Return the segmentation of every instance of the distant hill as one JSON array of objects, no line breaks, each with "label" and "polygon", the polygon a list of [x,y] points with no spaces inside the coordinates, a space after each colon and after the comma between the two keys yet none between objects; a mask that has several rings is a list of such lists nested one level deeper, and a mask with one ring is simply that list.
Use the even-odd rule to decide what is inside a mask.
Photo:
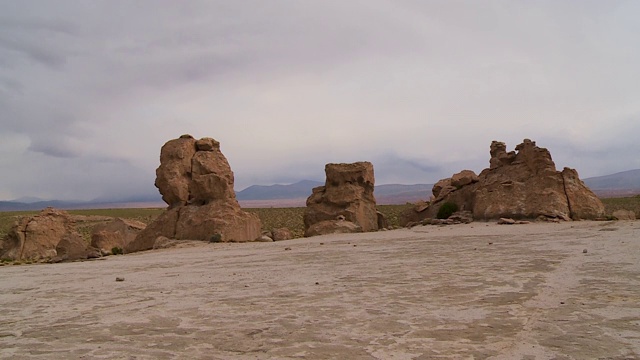
[{"label": "distant hill", "polygon": [[597,195],[604,198],[609,197],[622,197],[640,194],[640,169],[636,169],[603,176],[587,178],[582,181]]},{"label": "distant hill", "polygon": [[239,200],[266,200],[289,199],[306,198],[310,195],[313,188],[324,185],[323,182],[308,180],[303,180],[296,183],[288,185],[281,185],[279,184],[266,186],[260,185],[253,185],[241,191],[236,192],[236,198]]},{"label": "distant hill", "polygon": [[[324,185],[323,181],[303,180],[296,183],[287,185],[272,185],[268,186],[254,185],[236,193],[237,198],[243,207],[290,207],[305,206],[305,201],[311,193],[313,188]],[[57,200],[45,201],[37,198],[25,197],[10,201],[0,201],[0,211],[20,211],[39,210],[49,206],[64,209],[126,208],[135,207],[166,207],[159,195],[155,194],[116,199],[100,198],[85,202],[79,201],[61,201]],[[636,169],[603,176],[582,179],[586,185],[600,197],[620,197],[640,194],[640,169]],[[419,184],[411,185],[390,184],[376,186],[374,193],[378,204],[384,205],[391,204],[401,204],[429,199],[433,184]]]},{"label": "distant hill", "polygon": [[[314,187],[325,185],[323,182],[308,180],[302,181],[288,185],[272,185],[268,186],[254,185],[236,193],[236,197],[243,207],[250,207],[305,206],[305,201],[311,194]],[[379,185],[375,187],[374,194],[379,204],[403,204],[407,202],[413,202],[428,199],[431,193],[432,184],[401,185],[402,184],[390,184],[388,185]]]},{"label": "distant hill", "polygon": [[594,177],[584,179],[585,184],[593,190],[598,189],[640,189],[640,168],[635,170],[631,170],[604,176]]}]

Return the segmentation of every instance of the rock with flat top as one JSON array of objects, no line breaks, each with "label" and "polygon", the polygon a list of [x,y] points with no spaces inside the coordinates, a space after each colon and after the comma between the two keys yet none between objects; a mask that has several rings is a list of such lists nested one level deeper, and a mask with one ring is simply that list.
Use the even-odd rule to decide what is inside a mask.
[{"label": "rock with flat top", "polygon": [[[329,233],[352,231],[350,232],[374,231],[379,229],[379,224],[384,224],[386,220],[380,218],[376,208],[376,201],[373,193],[375,184],[373,165],[369,162],[357,162],[346,164],[327,164],[325,168],[326,178],[325,185],[313,189],[311,195],[307,200],[307,207],[304,214],[305,236],[312,236],[321,234],[325,231]],[[353,225],[344,225],[349,222]]]}]

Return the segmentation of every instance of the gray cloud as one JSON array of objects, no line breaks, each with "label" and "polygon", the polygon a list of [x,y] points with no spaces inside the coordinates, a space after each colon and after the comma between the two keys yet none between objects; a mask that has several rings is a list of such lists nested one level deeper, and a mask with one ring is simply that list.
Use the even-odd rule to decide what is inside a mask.
[{"label": "gray cloud", "polygon": [[465,167],[478,171],[488,165],[488,147],[492,139],[506,141],[510,149],[527,137],[550,149],[558,165],[576,167],[582,175],[594,176],[640,167],[637,158],[640,109],[640,48],[634,36],[640,32],[638,3],[621,1],[553,2],[504,2],[338,1],[307,3],[292,0],[273,2],[183,1],[1,2],[0,15],[0,140],[4,139],[2,167],[15,169],[0,179],[0,198],[35,195],[52,198],[85,198],[153,191],[153,177],[161,144],[184,133],[218,138],[235,172],[237,189],[254,184],[293,182],[302,179],[322,179],[325,162],[373,161],[378,183],[434,182]]}]

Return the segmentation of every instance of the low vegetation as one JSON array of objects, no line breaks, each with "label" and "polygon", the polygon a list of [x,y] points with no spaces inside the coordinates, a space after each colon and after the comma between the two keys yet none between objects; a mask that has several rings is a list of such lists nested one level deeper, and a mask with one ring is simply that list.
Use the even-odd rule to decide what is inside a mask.
[{"label": "low vegetation", "polygon": [[[91,229],[95,224],[106,221],[101,217],[118,217],[137,220],[147,224],[157,217],[165,209],[105,209],[83,210],[73,210],[67,211],[73,215],[81,215],[86,217],[77,223],[79,231],[88,240]],[[296,208],[265,208],[243,209],[259,216],[263,225],[263,230],[270,230],[285,227],[291,230],[294,237],[302,237],[304,233],[303,216],[305,208],[300,207]],[[607,214],[620,209],[635,211],[636,217],[640,218],[640,196],[620,198],[602,198]],[[0,212],[0,238],[5,236],[12,225],[19,217],[37,214],[39,211],[22,211],[18,212]],[[407,204],[403,205],[379,205],[377,209],[386,216],[390,226],[398,227],[398,220],[400,215],[404,210],[414,205]]]},{"label": "low vegetation", "polygon": [[614,198],[607,198],[601,199],[605,207],[605,212],[609,215],[613,213],[614,211],[623,209],[624,210],[630,210],[635,212],[636,218],[640,219],[640,194],[632,197]]},{"label": "low vegetation", "polygon": [[450,202],[446,202],[442,204],[438,210],[437,214],[437,218],[440,219],[447,219],[454,213],[458,210],[458,208],[457,204]]}]

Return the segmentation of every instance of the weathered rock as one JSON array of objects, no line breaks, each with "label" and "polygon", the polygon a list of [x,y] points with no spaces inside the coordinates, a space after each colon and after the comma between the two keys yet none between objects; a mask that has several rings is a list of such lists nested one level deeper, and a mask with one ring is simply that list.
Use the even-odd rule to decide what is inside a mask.
[{"label": "weathered rock", "polygon": [[164,236],[159,236],[154,240],[153,249],[165,249],[169,248],[174,247],[179,243],[179,241],[170,239]]},{"label": "weathered rock", "polygon": [[473,222],[473,214],[469,211],[458,211],[454,213],[447,219],[459,224],[461,223],[463,224],[467,224]]},{"label": "weathered rock", "polygon": [[255,240],[258,242],[272,242],[274,241],[271,237],[264,235],[262,235]]},{"label": "weathered rock", "polygon": [[385,215],[382,213],[378,211],[377,212],[377,228],[380,229],[388,229],[389,225]]},{"label": "weathered rock", "polygon": [[523,219],[521,218],[535,219],[539,217],[564,220],[579,219],[594,219],[604,215],[604,206],[591,190],[580,180],[575,170],[566,168],[561,172],[557,171],[548,150],[537,146],[535,142],[526,139],[516,147],[516,151],[508,152],[504,143],[496,141],[492,142],[490,152],[491,156],[490,167],[484,170],[475,178],[464,171],[449,179],[440,180],[433,188],[435,198],[427,209],[420,213],[408,210],[401,217],[401,221],[421,221],[422,219],[435,217],[440,206],[446,202],[456,203],[459,209],[472,211],[474,220],[486,220],[504,218]]},{"label": "weathered rock", "polygon": [[432,191],[434,198],[437,199],[447,194],[456,189],[451,183],[451,178],[446,178],[448,179],[442,179],[440,180],[433,186]]},{"label": "weathered rock", "polygon": [[454,174],[450,180],[450,185],[458,189],[466,185],[474,183],[479,181],[478,176],[473,171],[469,170],[464,170],[456,174]]},{"label": "weathered rock", "polygon": [[288,228],[276,228],[272,230],[272,238],[274,241],[278,241],[289,240],[293,238],[293,236],[291,232]]},{"label": "weathered rock", "polygon": [[61,261],[83,259],[89,258],[89,248],[86,242],[79,234],[75,233],[66,233],[59,242],[56,247],[56,257]]},{"label": "weathered rock", "polygon": [[62,260],[86,259],[89,254],[88,247],[75,228],[75,224],[69,214],[64,211],[51,208],[46,208],[36,215],[19,219],[13,226],[3,240],[0,246],[0,258],[15,260],[46,260],[58,257]]},{"label": "weathered rock", "polygon": [[117,247],[118,248],[123,249],[132,241],[133,241],[139,232],[146,228],[146,224],[138,221],[126,219],[116,218],[108,223],[96,225],[92,230],[91,239],[91,246],[99,249],[102,253],[109,254],[113,248]]},{"label": "weathered rock", "polygon": [[168,142],[161,148],[160,165],[156,171],[156,176],[155,185],[159,190],[162,196],[163,201],[171,207],[186,205],[190,199],[189,192],[189,188],[191,175],[192,159],[196,151],[196,140],[189,135],[184,135],[179,138]]},{"label": "weathered rock", "polygon": [[603,215],[604,213],[604,206],[600,200],[579,178],[579,176],[576,170],[565,167],[561,173],[563,180],[564,188],[568,203],[569,209],[569,216],[573,219],[594,219]]},{"label": "weathered rock", "polygon": [[160,159],[161,163],[156,172],[156,184],[169,208],[137,235],[133,241],[124,245],[125,252],[141,251],[153,248],[157,238],[161,236],[177,240],[202,240],[209,241],[215,237],[216,241],[235,242],[255,241],[260,235],[261,224],[257,215],[242,211],[235,197],[234,186],[234,176],[227,160],[220,150],[220,143],[210,137],[197,140],[187,134],[178,139],[170,140],[162,147]]},{"label": "weathered rock", "polygon": [[[373,165],[368,162],[358,162],[349,164],[327,164],[325,168],[326,178],[325,186],[313,188],[311,196],[307,200],[307,207],[304,214],[305,236],[311,236],[320,234],[324,231],[334,232],[346,229],[364,231],[373,231],[378,229],[378,218],[375,198],[373,194],[375,181],[374,176]],[[355,226],[341,224],[314,226],[316,224],[323,222],[335,223],[338,216],[343,216],[346,222],[352,222]]]},{"label": "weathered rock", "polygon": [[305,236],[309,237],[313,236],[329,234],[348,233],[355,233],[362,232],[362,228],[358,225],[350,221],[342,220],[327,220],[312,224],[305,232]]},{"label": "weathered rock", "polygon": [[516,224],[516,221],[514,219],[508,218],[500,218],[497,223],[501,225],[512,225]]},{"label": "weathered rock", "polygon": [[629,210],[625,210],[621,209],[622,210],[617,210],[613,212],[612,216],[616,218],[618,220],[636,220],[635,212]]}]

